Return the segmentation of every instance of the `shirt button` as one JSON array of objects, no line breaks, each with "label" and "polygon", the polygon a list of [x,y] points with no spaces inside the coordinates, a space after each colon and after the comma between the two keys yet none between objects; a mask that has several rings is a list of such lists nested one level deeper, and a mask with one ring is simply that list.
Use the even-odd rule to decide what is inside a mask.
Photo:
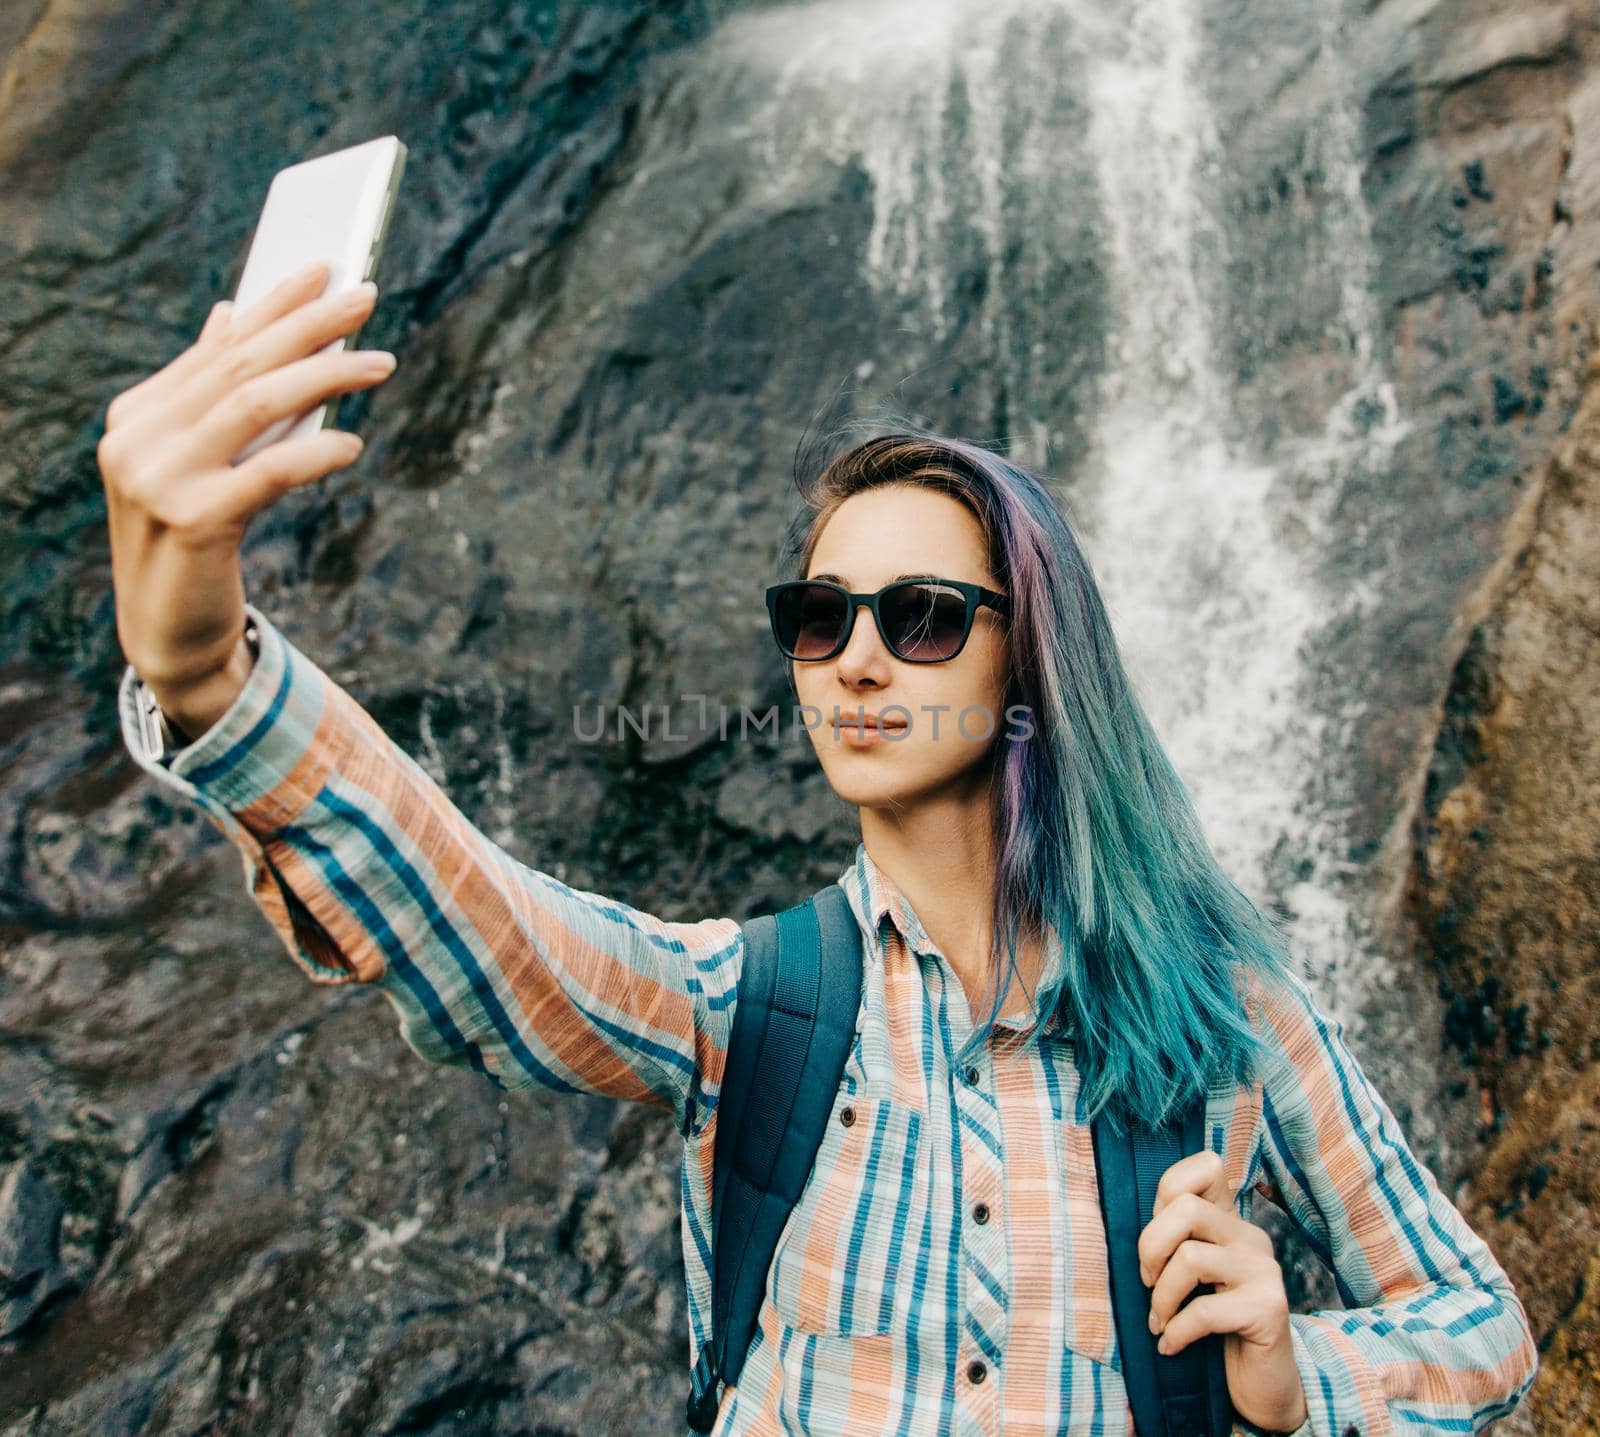
[{"label": "shirt button", "polygon": [[1348,1425],[1344,1430],[1343,1437],[1361,1437],[1360,1430],[1354,1423]]},{"label": "shirt button", "polygon": [[968,1365],[967,1374],[970,1382],[975,1385],[981,1384],[986,1379],[987,1371],[985,1363],[980,1360],[974,1360]]},{"label": "shirt button", "polygon": [[965,1081],[969,1086],[976,1087],[980,1080],[980,1074],[979,1069],[975,1066],[968,1066],[963,1075]]},{"label": "shirt button", "polygon": [[980,1201],[973,1210],[973,1219],[978,1225],[987,1224],[990,1216],[990,1211],[987,1204]]},{"label": "shirt button", "polygon": [[855,1108],[851,1105],[847,1105],[840,1111],[840,1120],[841,1124],[847,1127],[852,1126],[856,1119]]}]

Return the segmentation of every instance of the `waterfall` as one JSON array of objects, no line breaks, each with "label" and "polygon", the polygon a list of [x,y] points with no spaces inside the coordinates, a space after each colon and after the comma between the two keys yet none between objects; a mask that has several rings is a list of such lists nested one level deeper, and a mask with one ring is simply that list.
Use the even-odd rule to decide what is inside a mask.
[{"label": "waterfall", "polygon": [[1082,103],[1061,75],[1060,59],[1072,42],[1075,6],[1061,1],[815,0],[729,18],[707,44],[701,63],[750,91],[752,114],[744,133],[754,148],[754,168],[772,204],[808,181],[807,153],[837,164],[858,163],[871,178],[873,209],[861,261],[889,319],[912,335],[918,352],[937,351],[961,320],[950,302],[974,263],[984,271],[983,295],[974,317],[986,351],[1003,362],[1013,411],[1010,453],[1021,462],[1048,467],[1051,444],[1063,440],[1033,379],[1044,348],[1026,319],[1049,303],[1053,235],[1095,203],[1077,116]]},{"label": "waterfall", "polygon": [[1196,11],[1181,0],[1132,0],[1114,17],[1091,11],[1093,130],[1119,323],[1116,367],[1105,378],[1100,463],[1090,545],[1120,639],[1155,723],[1192,792],[1220,862],[1257,899],[1269,892],[1289,914],[1292,940],[1330,1010],[1351,1017],[1388,966],[1350,881],[1359,872],[1347,857],[1348,754],[1363,705],[1351,676],[1319,688],[1314,681],[1319,636],[1374,609],[1391,556],[1374,546],[1368,574],[1331,592],[1310,560],[1331,536],[1343,484],[1360,473],[1383,470],[1407,427],[1375,350],[1379,327],[1372,280],[1373,250],[1336,6],[1324,9],[1317,65],[1326,73],[1326,98],[1313,132],[1327,193],[1316,211],[1325,253],[1337,272],[1339,345],[1347,355],[1348,384],[1318,433],[1291,439],[1268,462],[1242,454],[1211,324],[1228,238],[1205,201],[1220,172],[1221,147],[1197,75]]},{"label": "waterfall", "polygon": [[[1117,325],[1114,366],[1104,379],[1089,545],[1125,656],[1154,723],[1188,785],[1221,865],[1259,901],[1270,889],[1265,864],[1281,844],[1306,852],[1322,847],[1303,830],[1317,817],[1296,811],[1295,800],[1324,749],[1319,717],[1304,704],[1305,642],[1320,622],[1324,601],[1301,559],[1281,535],[1298,516],[1286,511],[1273,466],[1244,460],[1230,443],[1229,390],[1217,367],[1210,278],[1223,258],[1225,240],[1206,208],[1204,186],[1218,172],[1218,143],[1196,73],[1195,22],[1182,0],[1131,0],[1121,13],[1087,27],[1091,53],[1092,147],[1099,173]],[[1280,898],[1294,913],[1294,940],[1326,961],[1344,943],[1348,916],[1331,890],[1305,882]]]}]

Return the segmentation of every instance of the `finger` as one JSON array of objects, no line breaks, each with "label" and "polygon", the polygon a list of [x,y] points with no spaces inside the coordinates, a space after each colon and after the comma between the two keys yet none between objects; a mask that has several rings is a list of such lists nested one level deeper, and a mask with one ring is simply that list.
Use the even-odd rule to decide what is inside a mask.
[{"label": "finger", "polygon": [[197,342],[158,371],[114,399],[107,413],[107,429],[136,420],[163,424],[174,418],[183,423],[193,419],[199,411],[177,402],[177,397],[195,377],[208,371],[215,362],[217,347],[226,341],[252,336],[275,319],[323,292],[332,271],[326,262],[319,262],[291,275],[242,313],[233,314],[231,302],[227,325],[207,335],[204,326]]},{"label": "finger", "polygon": [[197,423],[218,401],[250,380],[314,353],[344,348],[343,339],[360,327],[375,305],[376,287],[370,284],[305,300],[252,333],[243,317],[231,324],[226,345],[212,354],[212,362],[194,370],[161,411],[156,421],[163,429],[172,430]]},{"label": "finger", "polygon": [[370,314],[376,300],[377,286],[371,281],[329,291],[303,294],[294,304],[253,326],[240,319],[233,327],[233,341],[249,358],[273,363],[301,355],[336,338],[352,332]]},{"label": "finger", "polygon": [[224,396],[200,421],[185,432],[185,449],[199,466],[229,464],[234,456],[278,421],[304,413],[342,393],[377,386],[394,371],[394,357],[382,351],[339,351],[327,354],[317,354],[257,376]]},{"label": "finger", "polygon": [[1175,1249],[1182,1242],[1191,1238],[1217,1243],[1225,1243],[1237,1239],[1244,1220],[1230,1210],[1224,1210],[1197,1193],[1182,1193],[1143,1229],[1137,1243],[1142,1276],[1148,1284],[1157,1281]]},{"label": "finger", "polygon": [[1162,1353],[1172,1355],[1182,1350],[1195,1340],[1209,1334],[1240,1332],[1253,1325],[1254,1316],[1249,1288],[1239,1288],[1200,1295],[1184,1306],[1169,1320],[1157,1344]]},{"label": "finger", "polygon": [[323,293],[331,277],[331,268],[324,260],[308,265],[288,276],[266,294],[234,316],[232,326],[235,333],[243,338],[259,332],[286,313]]},{"label": "finger", "polygon": [[1198,1285],[1207,1284],[1227,1288],[1247,1281],[1257,1272],[1255,1256],[1237,1245],[1225,1245],[1194,1239],[1188,1239],[1178,1245],[1151,1292],[1150,1305],[1151,1330],[1160,1333]]},{"label": "finger", "polygon": [[1196,1193],[1213,1202],[1229,1203],[1224,1162],[1220,1155],[1207,1147],[1182,1159],[1167,1168],[1159,1180],[1152,1215],[1161,1213],[1164,1207],[1184,1193]]},{"label": "finger", "polygon": [[242,516],[247,518],[265,508],[288,491],[311,483],[354,462],[363,450],[360,437],[345,431],[324,430],[311,435],[278,442],[265,448],[234,470],[231,494]]}]

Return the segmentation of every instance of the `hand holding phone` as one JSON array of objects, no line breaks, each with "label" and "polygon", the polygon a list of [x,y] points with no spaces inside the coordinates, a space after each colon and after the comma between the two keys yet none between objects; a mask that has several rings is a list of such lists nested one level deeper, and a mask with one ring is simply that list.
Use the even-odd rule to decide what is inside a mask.
[{"label": "hand holding phone", "polygon": [[[374,277],[408,153],[399,138],[389,135],[285,168],[274,176],[259,218],[233,302],[236,313],[253,304],[310,263],[325,262],[331,270],[325,293],[335,297]],[[279,421],[251,441],[233,460],[240,463],[267,446],[285,438],[309,435],[334,423],[336,405],[325,402],[299,416]],[[328,346],[329,351],[345,346],[342,336]]]},{"label": "hand holding phone", "polygon": [[[352,463],[363,448],[359,437],[310,422],[341,393],[380,385],[396,367],[391,353],[346,350],[345,342],[372,313],[376,287],[332,290],[333,266],[324,260],[278,281],[267,293],[239,308],[216,304],[193,346],[112,400],[97,453],[106,493],[117,629],[124,655],[178,726],[198,736],[226,711],[249,675],[253,660],[243,638],[245,614],[239,550],[250,519],[280,497]],[[276,428],[284,438],[262,442]]]}]

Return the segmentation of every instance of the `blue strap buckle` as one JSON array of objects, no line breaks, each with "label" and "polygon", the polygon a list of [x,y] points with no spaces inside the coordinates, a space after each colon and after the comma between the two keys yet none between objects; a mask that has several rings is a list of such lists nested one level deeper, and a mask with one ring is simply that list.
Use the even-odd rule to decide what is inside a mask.
[{"label": "blue strap buckle", "polygon": [[708,1340],[701,1347],[691,1378],[691,1392],[687,1406],[687,1421],[690,1428],[697,1433],[710,1433],[715,1423],[720,1404],[718,1391],[719,1375],[714,1340]]}]

